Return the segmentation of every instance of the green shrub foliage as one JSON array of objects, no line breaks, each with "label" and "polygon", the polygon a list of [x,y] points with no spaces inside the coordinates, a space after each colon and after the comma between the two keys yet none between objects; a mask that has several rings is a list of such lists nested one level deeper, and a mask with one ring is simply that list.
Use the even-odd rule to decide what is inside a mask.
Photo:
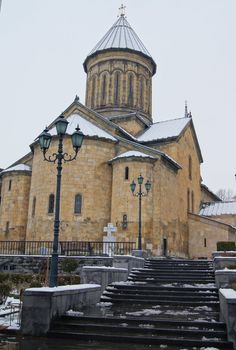
[{"label": "green shrub foliage", "polygon": [[235,242],[223,241],[219,241],[221,242],[217,242],[217,251],[235,251],[236,249]]},{"label": "green shrub foliage", "polygon": [[236,270],[236,264],[228,264],[230,265],[226,265],[226,268]]},{"label": "green shrub foliage", "polygon": [[71,273],[75,271],[78,268],[79,264],[77,260],[73,259],[63,259],[61,263],[61,267],[63,271],[67,273]]}]

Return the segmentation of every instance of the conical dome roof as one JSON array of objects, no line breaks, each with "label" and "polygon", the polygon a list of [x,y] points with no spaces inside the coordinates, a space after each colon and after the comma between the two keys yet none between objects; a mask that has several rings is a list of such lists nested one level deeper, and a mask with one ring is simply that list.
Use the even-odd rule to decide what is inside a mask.
[{"label": "conical dome roof", "polygon": [[98,51],[115,48],[122,49],[129,49],[140,52],[150,57],[152,57],[144,45],[130,25],[124,15],[121,15],[111,28],[109,30],[89,54],[89,56],[93,54]]},{"label": "conical dome roof", "polygon": [[144,45],[127,20],[124,14],[121,14],[120,16],[114,24],[97,44],[89,54],[86,59],[84,63],[84,67],[86,72],[86,63],[89,58],[99,52],[109,50],[131,50],[140,53],[148,58],[152,61],[154,68],[154,73],[155,75],[156,65],[150,54]]}]

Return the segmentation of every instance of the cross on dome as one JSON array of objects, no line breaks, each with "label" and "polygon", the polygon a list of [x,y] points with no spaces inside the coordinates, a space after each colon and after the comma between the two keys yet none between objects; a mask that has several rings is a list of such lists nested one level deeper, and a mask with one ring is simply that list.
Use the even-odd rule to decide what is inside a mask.
[{"label": "cross on dome", "polygon": [[118,17],[125,17],[125,13],[126,5],[125,7],[122,3],[120,9],[119,7],[120,15],[119,13]]}]

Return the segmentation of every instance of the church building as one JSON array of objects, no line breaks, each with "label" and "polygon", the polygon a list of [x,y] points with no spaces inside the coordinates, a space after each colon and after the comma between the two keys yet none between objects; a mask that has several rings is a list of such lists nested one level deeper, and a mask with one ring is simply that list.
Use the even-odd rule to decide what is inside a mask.
[{"label": "church building", "polygon": [[[131,193],[130,184],[138,178],[140,173],[144,179],[142,191],[146,192],[144,184],[148,181],[152,184],[148,195],[142,197],[142,248],[151,251],[153,255],[164,255],[184,257],[209,257],[216,248],[216,241],[235,241],[235,229],[232,224],[220,219],[211,218],[200,211],[203,202],[217,202],[221,201],[201,182],[200,166],[203,161],[191,114],[186,110],[180,118],[153,123],[152,104],[152,80],[157,70],[156,63],[125,17],[122,12],[115,23],[88,55],[83,64],[84,70],[87,75],[85,104],[81,103],[78,97],[66,108],[63,114],[69,123],[64,141],[64,152],[72,153],[71,136],[78,124],[84,135],[84,141],[75,161],[63,164],[61,191],[60,240],[67,241],[103,241],[104,228],[109,222],[116,226],[115,238],[117,242],[138,242],[138,198]],[[10,166],[0,172],[0,240],[36,241],[53,239],[53,227],[55,207],[56,179],[56,165],[44,161],[37,138],[30,146],[30,152]],[[58,139],[53,119],[49,121],[49,131],[53,136],[49,153],[57,152]]]}]

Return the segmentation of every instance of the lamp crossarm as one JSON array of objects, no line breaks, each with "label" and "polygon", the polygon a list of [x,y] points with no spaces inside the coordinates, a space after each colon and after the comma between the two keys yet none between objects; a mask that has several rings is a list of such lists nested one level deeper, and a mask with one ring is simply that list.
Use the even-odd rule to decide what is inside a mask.
[{"label": "lamp crossarm", "polygon": [[46,152],[43,152],[44,160],[48,162],[55,163],[58,158],[58,154],[54,153],[51,155],[47,157],[46,156]]},{"label": "lamp crossarm", "polygon": [[136,192],[138,193],[133,193],[133,196],[140,197],[140,196],[143,197],[148,196],[148,193],[140,192]]},{"label": "lamp crossarm", "polygon": [[68,154],[69,153],[64,153],[62,154],[58,153],[54,153],[51,155],[47,157],[46,154],[46,152],[43,153],[44,157],[44,160],[48,162],[54,163],[58,160],[57,159],[61,158],[65,163],[68,162],[75,160],[77,156],[78,152],[78,150],[75,150],[75,152],[73,156]]},{"label": "lamp crossarm", "polygon": [[76,159],[78,153],[78,149],[76,149],[74,154],[73,156],[68,154],[69,153],[64,153],[63,155],[63,159],[65,163],[68,162],[72,161]]}]

